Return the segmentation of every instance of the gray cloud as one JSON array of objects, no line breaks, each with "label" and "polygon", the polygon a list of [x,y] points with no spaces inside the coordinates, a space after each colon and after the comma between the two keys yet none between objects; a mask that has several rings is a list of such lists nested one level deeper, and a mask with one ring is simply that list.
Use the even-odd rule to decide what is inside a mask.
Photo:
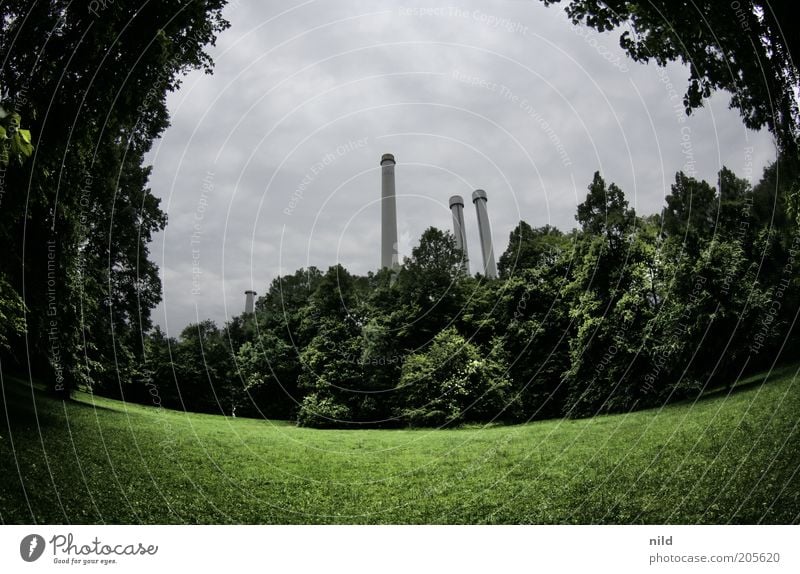
[{"label": "gray cloud", "polygon": [[[683,66],[635,65],[617,46],[617,36],[572,27],[559,7],[545,8],[538,1],[409,3],[399,7],[389,1],[239,2],[227,10],[232,25],[212,51],[216,64],[215,75],[192,74],[169,100],[173,124],[154,148],[152,185],[171,221],[152,248],[164,278],[164,300],[154,318],[174,336],[188,323],[207,316],[221,323],[242,311],[246,288],[262,292],[277,274],[312,264],[324,269],[338,261],[357,274],[377,268],[379,257],[379,157],[387,151],[396,154],[401,255],[407,255],[426,226],[450,229],[449,196],[458,193],[467,198],[466,221],[473,272],[479,268],[476,216],[468,196],[478,186],[487,190],[497,256],[505,249],[509,232],[521,218],[534,225],[552,224],[566,230],[574,227],[574,214],[595,169],[621,186],[641,214],[658,211],[677,170],[684,169],[712,182],[722,164],[742,175],[750,168],[755,180],[775,153],[769,134],[747,132],[725,94],[715,94],[704,109],[687,118],[677,109],[688,73]],[[671,97],[665,77],[676,87],[678,98]]]}]

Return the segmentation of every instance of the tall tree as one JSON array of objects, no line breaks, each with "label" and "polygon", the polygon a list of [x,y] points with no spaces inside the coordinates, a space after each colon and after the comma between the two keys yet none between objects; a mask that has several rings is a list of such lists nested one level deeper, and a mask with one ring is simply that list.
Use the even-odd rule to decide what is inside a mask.
[{"label": "tall tree", "polygon": [[533,228],[524,221],[520,221],[516,228],[510,232],[508,249],[498,259],[498,270],[501,277],[508,277],[516,271],[535,268],[543,264],[552,264],[556,262],[562,253],[568,246],[568,242],[562,232],[557,228],[547,225],[537,228]]},{"label": "tall tree", "polygon": [[148,258],[148,244],[153,233],[165,226],[165,217],[147,184],[149,169],[143,160],[152,143],[168,125],[166,94],[179,86],[181,76],[191,69],[211,70],[212,61],[204,50],[227,25],[220,12],[226,0],[166,1],[155,3],[78,3],[61,0],[11,0],[0,5],[0,84],[34,135],[35,151],[29,162],[7,173],[0,222],[0,237],[8,255],[0,260],[0,272],[14,291],[25,294],[27,346],[32,358],[30,367],[66,396],[77,383],[119,385],[136,371],[136,357],[142,357],[141,333],[150,328],[150,311],[160,298],[160,284],[155,266]]},{"label": "tall tree", "polygon": [[[746,126],[752,129],[766,127],[771,130],[784,150],[796,157],[800,123],[796,93],[800,84],[796,62],[800,54],[798,40],[791,30],[794,15],[792,3],[763,0],[708,0],[701,2],[681,0],[566,0],[566,12],[574,23],[588,25],[603,33],[618,28],[628,28],[620,36],[620,45],[634,61],[644,62],[653,61],[662,66],[671,61],[681,61],[690,68],[689,84],[683,99],[687,113],[700,107],[713,90],[725,90],[731,94],[731,107],[738,109]],[[562,0],[542,0],[546,5],[557,4]]]},{"label": "tall tree", "polygon": [[431,342],[434,336],[453,321],[459,314],[463,301],[461,288],[465,273],[462,264],[462,256],[455,243],[454,237],[450,233],[431,227],[423,233],[417,246],[413,248],[411,258],[406,258],[398,276],[396,286],[401,306],[397,334],[406,350],[412,352]]},{"label": "tall tree", "polygon": [[574,269],[570,282],[564,289],[568,298],[574,333],[570,340],[570,367],[564,375],[567,396],[564,410],[569,416],[628,409],[637,403],[639,393],[635,392],[638,382],[631,372],[642,344],[641,336],[652,313],[652,278],[648,261],[655,234],[641,232],[642,221],[637,219],[620,189],[613,183],[607,186],[599,173],[595,173],[584,202],[578,206],[576,218],[581,225],[581,233],[576,243]]}]

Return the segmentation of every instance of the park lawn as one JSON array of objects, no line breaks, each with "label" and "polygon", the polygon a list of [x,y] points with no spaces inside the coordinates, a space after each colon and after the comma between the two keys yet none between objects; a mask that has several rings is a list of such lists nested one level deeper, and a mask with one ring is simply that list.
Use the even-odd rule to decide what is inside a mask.
[{"label": "park lawn", "polygon": [[449,430],[320,430],[299,428],[290,423],[178,412],[126,403],[80,393],[73,402],[59,402],[23,381],[4,377],[0,429],[0,520],[4,523],[724,523],[797,523],[800,519],[800,389],[797,365],[741,381],[731,394],[718,390],[693,403],[675,404],[659,409],[579,420],[552,420],[512,426],[473,427]]}]

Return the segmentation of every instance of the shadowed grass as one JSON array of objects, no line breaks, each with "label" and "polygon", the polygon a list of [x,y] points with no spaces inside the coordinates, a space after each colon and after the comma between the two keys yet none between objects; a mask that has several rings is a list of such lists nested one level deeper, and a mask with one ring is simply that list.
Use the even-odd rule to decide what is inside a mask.
[{"label": "shadowed grass", "polygon": [[176,412],[79,394],[75,402],[56,401],[21,381],[4,378],[0,422],[0,461],[3,477],[0,493],[0,519],[5,523],[693,523],[797,523],[800,519],[800,391],[796,365],[743,381],[729,394],[723,391],[693,403],[671,405],[662,409],[581,420],[554,420],[515,426],[445,430],[318,430],[299,428],[290,423]]}]

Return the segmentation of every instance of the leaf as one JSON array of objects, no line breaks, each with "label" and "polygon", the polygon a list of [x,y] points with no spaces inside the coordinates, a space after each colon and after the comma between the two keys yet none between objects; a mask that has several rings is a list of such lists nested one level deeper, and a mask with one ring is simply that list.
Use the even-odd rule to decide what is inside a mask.
[{"label": "leaf", "polygon": [[30,157],[33,151],[33,146],[30,142],[31,138],[29,130],[17,130],[13,135],[11,139],[11,143],[10,147],[13,154],[17,155],[21,163],[22,162],[29,157]]}]

